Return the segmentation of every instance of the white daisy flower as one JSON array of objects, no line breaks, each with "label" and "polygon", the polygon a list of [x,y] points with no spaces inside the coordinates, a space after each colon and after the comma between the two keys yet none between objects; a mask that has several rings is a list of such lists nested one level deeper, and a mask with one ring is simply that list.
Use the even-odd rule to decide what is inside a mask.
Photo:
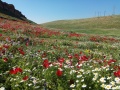
[{"label": "white daisy flower", "polygon": [[120,83],[120,78],[116,77],[115,80],[115,81],[117,84]]},{"label": "white daisy flower", "polygon": [[83,83],[82,88],[84,88],[88,85],[84,84]]},{"label": "white daisy flower", "polygon": [[105,84],[102,84],[101,87],[104,88],[105,88]]},{"label": "white daisy flower", "polygon": [[0,90],[5,90],[5,87],[1,87]]},{"label": "white daisy flower", "polygon": [[105,85],[105,89],[107,89],[108,90],[112,88],[112,85]]},{"label": "white daisy flower", "polygon": [[70,88],[74,88],[75,86],[76,85],[72,84],[71,83]]},{"label": "white daisy flower", "polygon": [[106,81],[104,77],[102,77],[101,79],[100,77],[100,82],[105,83]]},{"label": "white daisy flower", "polygon": [[116,84],[114,83],[116,82],[112,81],[109,83],[113,86]]},{"label": "white daisy flower", "polygon": [[82,77],[82,75],[77,75],[77,79],[78,78]]},{"label": "white daisy flower", "polygon": [[80,80],[76,80],[76,83],[80,82],[78,81]]}]

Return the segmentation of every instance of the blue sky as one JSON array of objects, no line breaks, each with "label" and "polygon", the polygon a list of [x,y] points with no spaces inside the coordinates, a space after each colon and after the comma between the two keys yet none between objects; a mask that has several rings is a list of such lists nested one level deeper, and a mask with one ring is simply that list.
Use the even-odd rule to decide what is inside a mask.
[{"label": "blue sky", "polygon": [[77,19],[93,17],[98,16],[98,12],[99,14],[99,16],[104,16],[104,11],[105,13],[105,15],[112,15],[114,10],[115,14],[120,14],[120,0],[1,0],[10,4],[14,4],[15,8],[20,11],[29,19],[39,24],[43,23],[57,20],[70,19]]}]

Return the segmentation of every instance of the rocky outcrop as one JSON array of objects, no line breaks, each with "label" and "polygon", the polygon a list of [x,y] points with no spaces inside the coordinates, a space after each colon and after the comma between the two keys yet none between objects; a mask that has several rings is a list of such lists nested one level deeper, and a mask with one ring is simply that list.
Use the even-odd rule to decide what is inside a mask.
[{"label": "rocky outcrop", "polygon": [[[8,14],[8,13],[12,15],[15,17],[22,19],[24,18],[25,19],[27,18],[19,11],[15,9],[14,5],[6,3],[7,2],[3,2],[0,0],[0,10],[2,13]],[[6,12],[7,12],[7,13],[6,13]]]}]

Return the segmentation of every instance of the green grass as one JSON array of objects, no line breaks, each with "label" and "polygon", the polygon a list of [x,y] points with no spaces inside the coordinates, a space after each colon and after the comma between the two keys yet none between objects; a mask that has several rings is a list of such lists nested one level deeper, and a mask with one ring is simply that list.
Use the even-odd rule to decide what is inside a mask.
[{"label": "green grass", "polygon": [[81,33],[92,34],[96,34],[109,35],[116,36],[120,36],[120,15],[116,15],[114,16],[109,16],[92,18],[83,19],[69,20],[63,20],[55,21],[47,23],[42,24],[42,26],[43,26],[50,29],[64,31],[76,32]]},{"label": "green grass", "polygon": [[112,30],[108,29],[110,30],[106,29],[80,29],[82,30],[78,29],[75,29],[71,30],[63,30],[61,31],[70,32],[75,32],[79,33],[92,34],[104,35],[113,36],[120,36],[120,30],[118,29],[110,29]]}]

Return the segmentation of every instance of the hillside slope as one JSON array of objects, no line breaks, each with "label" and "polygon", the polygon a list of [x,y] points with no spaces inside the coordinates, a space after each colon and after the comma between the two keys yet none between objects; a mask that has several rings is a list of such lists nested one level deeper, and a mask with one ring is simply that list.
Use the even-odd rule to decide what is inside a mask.
[{"label": "hillside slope", "polygon": [[96,18],[98,17],[94,18],[81,19],[71,20],[63,20],[55,21],[47,23],[45,23],[42,25],[49,28],[64,29],[97,29],[95,28],[99,29],[97,28],[102,29],[120,29],[120,15],[115,15],[117,16],[110,16],[102,17]]},{"label": "hillside slope", "polygon": [[112,16],[99,17],[91,18],[83,19],[67,20],[61,20],[45,23],[41,25],[45,27],[46,27],[46,28],[58,30],[66,31],[77,32],[81,33],[94,34],[98,34],[111,35],[120,36],[120,15],[116,15]]}]

